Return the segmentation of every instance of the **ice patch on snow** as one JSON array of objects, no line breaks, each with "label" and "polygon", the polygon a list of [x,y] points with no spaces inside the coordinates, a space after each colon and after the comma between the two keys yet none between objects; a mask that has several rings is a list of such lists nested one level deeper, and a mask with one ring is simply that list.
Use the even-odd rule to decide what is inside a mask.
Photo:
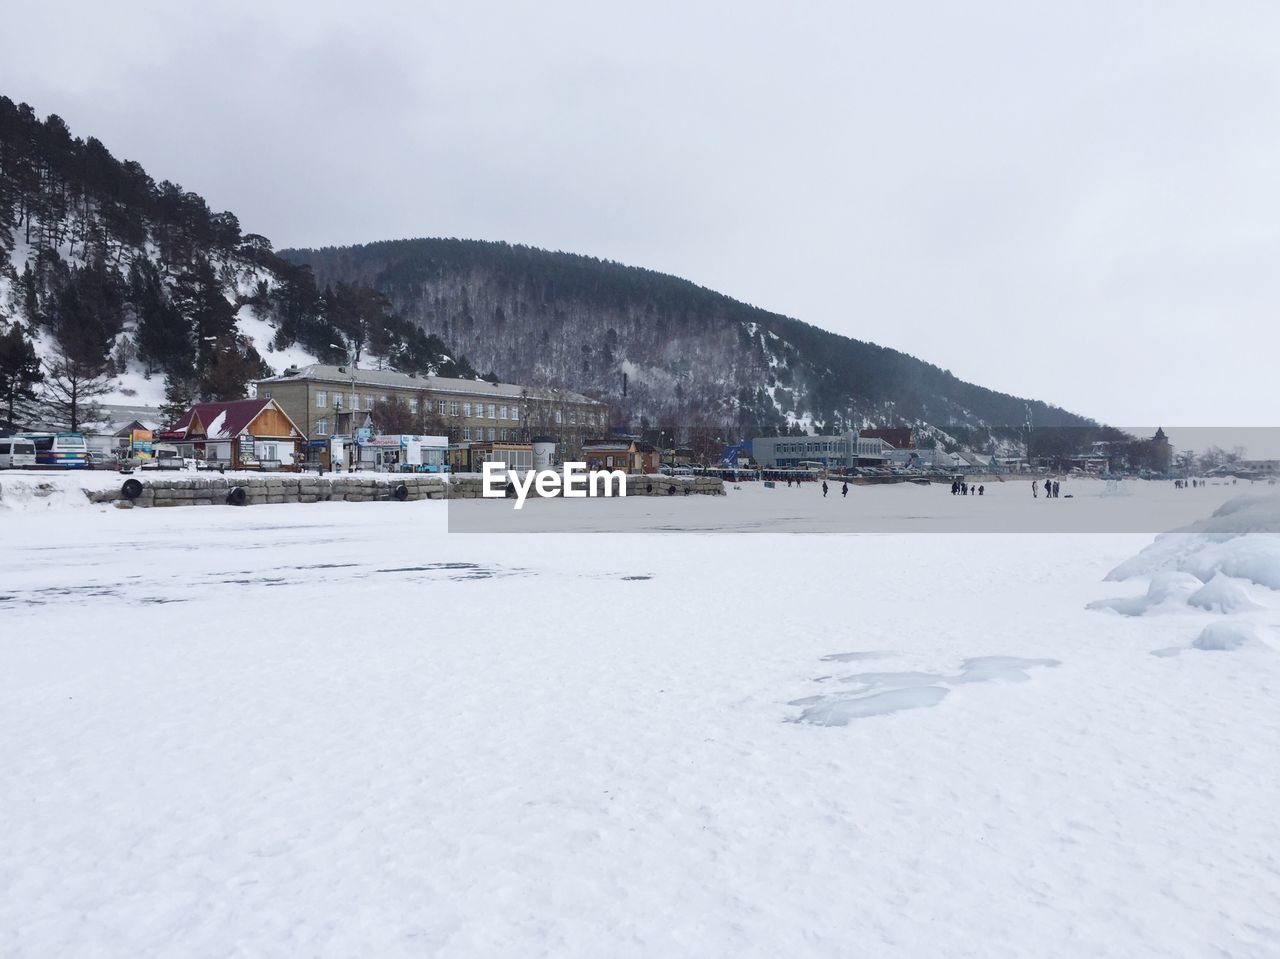
[{"label": "ice patch on snow", "polygon": [[[1030,679],[1029,668],[1060,666],[1059,660],[994,655],[970,658],[963,661],[959,672],[953,674],[913,671],[855,673],[838,679],[854,688],[829,695],[813,695],[790,701],[787,705],[808,707],[792,721],[828,726],[842,726],[855,719],[936,705],[951,691],[948,687],[998,680],[1022,683]],[[846,657],[867,656],[873,654],[846,653],[823,656],[822,661],[846,661]]]},{"label": "ice patch on snow", "polygon": [[885,715],[905,710],[923,708],[937,705],[949,694],[949,690],[935,685],[891,690],[861,697],[841,699],[831,702],[812,706],[804,710],[796,721],[823,726],[844,726],[854,719]]},{"label": "ice patch on snow", "polygon": [[831,654],[821,657],[820,661],[827,662],[848,662],[884,658],[894,655],[893,651],[874,651],[856,651]]},{"label": "ice patch on snow", "polygon": [[922,672],[908,671],[906,672],[876,672],[855,674],[839,678],[840,682],[853,685],[865,689],[884,687],[904,688],[930,685],[948,680],[945,675]]},{"label": "ice patch on snow", "polygon": [[1027,670],[1038,667],[1055,667],[1062,664],[1059,660],[1041,658],[1037,659],[1006,656],[987,656],[968,659],[962,664],[963,673],[949,681],[955,683],[971,683],[997,680],[1017,682],[1029,681],[1031,677]]}]

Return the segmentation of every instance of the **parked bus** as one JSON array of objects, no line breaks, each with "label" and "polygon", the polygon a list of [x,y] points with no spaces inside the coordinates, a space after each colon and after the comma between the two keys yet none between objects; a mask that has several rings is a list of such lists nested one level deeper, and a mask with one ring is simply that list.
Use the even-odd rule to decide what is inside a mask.
[{"label": "parked bus", "polygon": [[1,436],[0,441],[0,469],[13,469],[34,467],[37,461],[34,443],[29,438],[13,436]]},{"label": "parked bus", "polygon": [[58,432],[56,433],[28,433],[20,434],[23,438],[30,439],[35,446],[37,465],[41,467],[72,469],[89,468],[88,450],[83,434],[78,432]]}]

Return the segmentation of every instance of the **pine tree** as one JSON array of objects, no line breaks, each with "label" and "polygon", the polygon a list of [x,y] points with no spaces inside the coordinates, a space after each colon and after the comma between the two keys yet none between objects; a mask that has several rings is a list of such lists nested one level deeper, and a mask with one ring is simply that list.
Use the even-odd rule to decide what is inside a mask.
[{"label": "pine tree", "polygon": [[7,421],[12,424],[16,423],[19,416],[29,411],[29,406],[37,397],[36,388],[44,379],[33,341],[26,334],[22,326],[15,322],[10,325],[7,331],[0,333],[0,402],[3,402]]},{"label": "pine tree", "polygon": [[170,429],[195,403],[198,397],[199,383],[193,375],[187,374],[172,373],[166,376],[164,401],[160,408],[161,421],[164,429]]},{"label": "pine tree", "polygon": [[235,309],[223,293],[221,285],[209,261],[203,257],[179,277],[175,288],[173,300],[193,337],[195,349],[195,370],[202,374],[212,363],[216,343],[235,333]]},{"label": "pine tree", "polygon": [[208,367],[200,378],[198,392],[202,400],[230,400],[244,398],[247,394],[248,385],[253,379],[269,375],[271,371],[254,348],[239,337],[223,337],[216,345]]},{"label": "pine tree", "polygon": [[157,267],[151,261],[139,258],[131,264],[129,278],[129,294],[136,318],[135,342],[140,355],[149,370],[156,370],[185,372],[191,367],[194,344],[191,331],[180,311],[171,301]]}]

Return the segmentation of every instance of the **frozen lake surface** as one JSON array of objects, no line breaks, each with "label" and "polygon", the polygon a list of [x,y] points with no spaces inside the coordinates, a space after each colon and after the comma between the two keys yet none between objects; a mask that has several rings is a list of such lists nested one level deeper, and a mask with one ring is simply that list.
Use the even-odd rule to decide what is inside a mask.
[{"label": "frozen lake surface", "polygon": [[[737,490],[722,498],[530,504],[531,525],[585,530],[561,535],[450,535],[449,509],[504,510],[504,504],[435,502],[119,510],[83,505],[72,496],[24,497],[0,477],[0,764],[0,954],[19,956],[800,956],[1273,957],[1280,953],[1280,708],[1280,550],[1274,536],[1231,536],[1252,523],[1227,517],[1196,535],[1050,533],[941,535],[965,507],[1027,516],[1070,506],[1086,529],[1118,499],[1099,495],[1033,504],[1025,486],[971,503],[938,489],[856,489],[847,501],[823,501],[817,490]],[[1137,526],[1167,530],[1207,516],[1241,489],[1177,491],[1154,483],[1126,499]],[[766,530],[848,530],[842,535],[776,535]],[[893,525],[921,515],[924,533]]]}]

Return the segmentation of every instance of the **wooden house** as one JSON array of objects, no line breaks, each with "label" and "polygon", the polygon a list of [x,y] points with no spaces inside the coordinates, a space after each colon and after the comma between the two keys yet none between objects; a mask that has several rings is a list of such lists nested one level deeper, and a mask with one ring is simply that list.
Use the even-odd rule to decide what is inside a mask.
[{"label": "wooden house", "polygon": [[203,459],[211,465],[232,469],[269,469],[293,466],[300,458],[305,437],[275,400],[267,398],[201,403],[190,408],[169,431],[157,439],[177,445],[180,455]]},{"label": "wooden house", "polygon": [[590,469],[618,469],[630,473],[657,473],[660,463],[660,455],[657,449],[651,444],[624,438],[588,440],[583,445],[583,456]]}]

